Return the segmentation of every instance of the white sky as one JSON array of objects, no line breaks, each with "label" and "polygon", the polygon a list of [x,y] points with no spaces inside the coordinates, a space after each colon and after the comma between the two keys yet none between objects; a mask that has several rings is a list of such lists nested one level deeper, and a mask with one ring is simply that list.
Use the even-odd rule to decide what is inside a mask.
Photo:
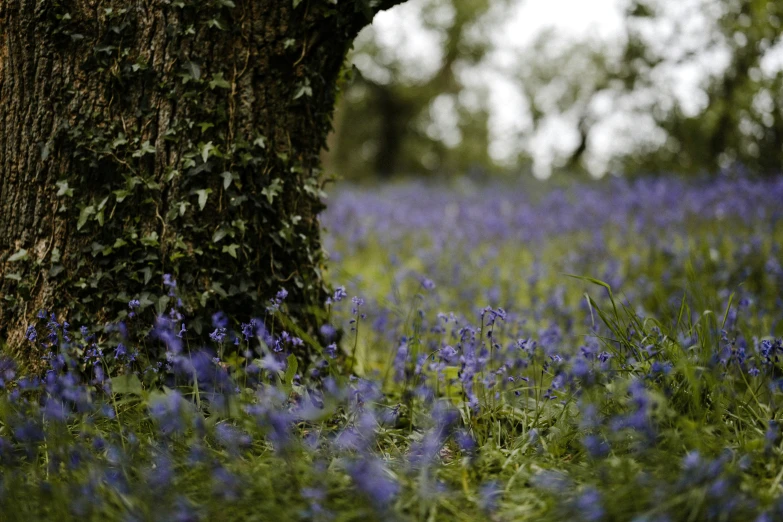
[{"label": "white sky", "polygon": [[[496,49],[482,69],[465,71],[460,77],[466,85],[484,89],[488,96],[483,102],[489,107],[490,117],[491,154],[499,161],[512,161],[521,147],[519,134],[531,128],[527,103],[508,74],[524,51],[543,30],[554,30],[565,39],[580,40],[588,36],[610,40],[622,36],[624,0],[513,0],[510,4],[495,6],[503,12],[489,14],[490,19],[495,14],[501,21],[499,27],[495,21],[487,32]],[[399,70],[392,72],[378,65],[367,55],[358,53],[353,61],[363,74],[376,81],[387,82],[393,73],[405,81],[425,80],[438,69],[441,58],[438,32],[427,30],[422,22],[422,8],[428,0],[410,0],[374,17],[372,29],[363,31],[357,42],[357,48],[374,37],[380,48],[381,62],[401,64]],[[536,151],[537,176],[545,177],[552,160],[559,150],[569,148],[575,137],[567,122],[552,121],[543,126],[527,147]],[[426,130],[432,137],[441,136],[446,143],[453,143],[457,138],[453,129],[454,117],[446,113],[454,105],[441,100],[433,108],[434,124]],[[436,16],[447,23],[454,14],[443,8]]]},{"label": "white sky", "polygon": [[[578,141],[575,115],[566,113],[548,117],[533,129],[527,101],[513,78],[530,52],[531,45],[543,31],[554,31],[552,40],[547,40],[547,46],[585,41],[622,42],[625,37],[624,9],[629,0],[496,0],[485,24],[477,29],[476,38],[491,40],[494,50],[480,66],[458,72],[464,85],[480,96],[460,96],[459,103],[483,104],[490,110],[490,154],[501,163],[512,164],[522,150],[533,158],[535,176],[547,178],[558,159],[568,155]],[[725,65],[728,55],[723,48],[707,42],[710,32],[706,13],[717,5],[709,0],[657,0],[666,15],[653,26],[645,27],[653,37],[649,39],[664,50],[667,56],[680,57],[689,49],[710,49],[675,65],[657,67],[654,74],[655,89],[636,93],[632,99],[609,95],[591,102],[590,111],[600,116],[591,133],[585,158],[586,165],[593,175],[600,176],[610,170],[609,157],[642,146],[661,146],[665,138],[648,113],[652,105],[676,101],[685,113],[697,114],[703,108],[706,97],[700,86],[707,76],[719,72]],[[437,30],[428,30],[422,22],[428,0],[410,0],[376,16],[371,27],[364,30],[357,40],[356,48],[374,40],[380,48],[378,63],[362,52],[355,54],[354,63],[368,78],[385,83],[394,75],[397,80],[415,82],[428,79],[439,68],[442,36]],[[455,100],[443,98],[431,107],[433,122],[426,131],[449,145],[459,144],[460,137],[455,128]],[[454,15],[449,3],[430,15],[430,22],[448,24]],[[763,62],[764,73],[783,68],[783,52]],[[554,81],[547,89],[557,89]]]}]

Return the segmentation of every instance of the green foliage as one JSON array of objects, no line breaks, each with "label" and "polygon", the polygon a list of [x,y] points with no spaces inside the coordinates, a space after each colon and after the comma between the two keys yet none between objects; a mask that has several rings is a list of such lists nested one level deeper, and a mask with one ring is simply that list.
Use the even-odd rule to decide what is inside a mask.
[{"label": "green foliage", "polygon": [[[493,2],[482,0],[433,0],[423,5],[422,22],[425,29],[438,35],[441,45],[430,52],[442,57],[439,69],[424,73],[418,66],[408,67],[390,55],[390,51],[381,49],[373,35],[373,28],[369,26],[348,58],[349,63],[359,54],[372,61],[373,69],[382,71],[386,80],[363,74],[354,66],[345,66],[341,80],[341,94],[335,116],[335,129],[325,161],[326,169],[348,179],[362,179],[372,175],[384,178],[400,175],[422,175],[463,173],[468,169],[497,169],[488,153],[487,107],[483,103],[480,108],[463,106],[457,100],[467,89],[459,72],[481,63],[491,45],[474,37],[480,22],[487,14]],[[457,146],[427,131],[433,120],[432,109],[438,98],[453,102],[458,131],[463,138]],[[441,14],[445,12],[454,14],[445,23]]]},{"label": "green foliage", "polygon": [[[94,409],[73,412],[66,423],[37,405],[46,392],[26,382],[15,395],[0,391],[0,440],[13,440],[15,452],[0,453],[0,494],[7,520],[121,520],[131,512],[142,519],[169,520],[184,512],[196,520],[311,520],[329,511],[339,520],[627,520],[664,515],[674,520],[753,520],[762,512],[775,513],[783,494],[780,389],[783,361],[763,362],[757,374],[747,371],[764,358],[752,343],[780,336],[778,276],[763,269],[783,234],[758,217],[715,222],[693,217],[682,230],[646,230],[644,235],[609,223],[599,250],[592,234],[566,233],[535,242],[497,241],[484,234],[458,257],[422,232],[408,231],[389,243],[334,236],[334,251],[350,252],[336,267],[337,279],[367,298],[367,304],[336,302],[329,309],[331,323],[353,329],[341,347],[359,377],[340,374],[329,364],[314,382],[303,376],[308,369],[293,354],[276,362],[287,365],[264,374],[258,389],[246,384],[254,378],[241,351],[221,360],[211,371],[230,373],[238,386],[224,401],[205,395],[200,385],[181,374],[162,388],[151,371],[112,375],[110,394],[93,393]],[[350,467],[366,455],[383,463],[383,474],[399,491],[387,504],[374,503]],[[486,365],[468,381],[461,362],[439,366],[444,346],[471,342],[470,324]],[[476,446],[462,446],[456,432],[428,447],[442,411],[433,405],[457,410],[456,425]],[[9,427],[40,419],[44,437],[31,442]],[[270,412],[296,412],[285,433],[265,416]],[[443,280],[456,274],[457,285],[424,285],[417,274],[426,271]],[[283,305],[279,322],[308,343],[313,342],[286,317]],[[326,376],[339,393],[315,393],[319,378]],[[500,320],[499,310],[483,307],[494,299],[511,304]],[[395,363],[402,338],[409,353],[403,364]],[[563,334],[557,340],[543,340],[553,325]],[[466,383],[472,383],[478,405],[469,404]],[[740,338],[748,342],[745,361],[739,362]],[[385,393],[366,397],[371,382]],[[588,371],[576,372],[577,360],[588,361]],[[740,238],[757,237],[751,250]],[[112,365],[109,350],[104,350],[102,363]],[[665,239],[667,248],[652,244],[655,237]],[[501,287],[500,297],[490,297],[490,288]],[[548,259],[545,269],[534,263],[535,258]],[[572,275],[591,271],[608,277]],[[433,397],[420,392],[426,384]]]},{"label": "green foliage", "polygon": [[[154,46],[178,49],[164,65],[149,62],[155,52],[138,39],[149,27],[143,13],[117,0],[104,5],[94,17],[68,11],[67,3],[58,2],[43,11],[42,39],[79,64],[73,82],[51,96],[55,107],[95,106],[69,112],[52,141],[41,145],[41,158],[52,169],[69,165],[46,194],[57,202],[56,221],[63,223],[58,234],[68,242],[56,244],[65,254],[54,258],[54,250],[28,255],[21,251],[12,258],[20,270],[4,277],[19,281],[18,291],[7,292],[5,306],[17,311],[25,311],[27,291],[39,282],[38,272],[48,274],[55,310],[75,303],[69,319],[79,322],[100,313],[107,321],[125,317],[128,300],[147,294],[151,303],[162,303],[168,291],[161,283],[164,274],[172,274],[180,286],[184,310],[197,319],[194,330],[209,322],[204,309],[221,309],[243,319],[262,314],[268,299],[285,286],[299,306],[291,315],[307,329],[315,330],[314,315],[326,295],[320,275],[322,263],[317,217],[324,196],[317,153],[326,134],[334,97],[333,79],[324,64],[339,63],[346,45],[306,47],[264,43],[261,51],[274,57],[273,69],[263,72],[269,83],[269,101],[250,103],[235,57],[213,56],[213,45],[233,51],[235,42],[242,40],[249,54],[256,42],[247,42],[233,1],[180,1],[154,7],[169,17],[164,41],[157,34]],[[331,3],[298,10],[286,41],[305,42],[316,37],[326,19],[328,27],[341,28],[357,23],[352,9],[339,10]],[[257,111],[252,125],[237,129],[237,111]]]}]

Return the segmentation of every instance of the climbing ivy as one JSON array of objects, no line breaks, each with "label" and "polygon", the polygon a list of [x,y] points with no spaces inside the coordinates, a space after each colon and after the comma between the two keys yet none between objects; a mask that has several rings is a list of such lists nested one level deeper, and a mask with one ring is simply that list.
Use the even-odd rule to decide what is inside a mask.
[{"label": "climbing ivy", "polygon": [[[167,21],[163,38],[143,10],[124,0],[101,2],[97,14],[72,11],[73,3],[56,1],[42,11],[42,44],[51,53],[70,61],[74,74],[52,92],[52,104],[60,117],[52,137],[40,145],[42,160],[48,167],[56,220],[65,230],[43,258],[23,248],[6,260],[20,269],[4,276],[16,282],[16,293],[5,298],[19,309],[44,279],[51,288],[50,303],[68,312],[70,322],[125,319],[128,300],[139,299],[141,313],[163,313],[174,306],[190,317],[193,332],[202,332],[214,310],[224,310],[239,321],[262,314],[270,298],[283,286],[289,291],[288,307],[299,328],[315,331],[326,290],[322,281],[323,255],[318,237],[317,214],[323,209],[323,182],[317,161],[329,128],[337,77],[351,38],[377,5],[359,1],[347,7],[330,1],[291,2],[274,8],[290,25],[286,31],[264,27],[265,20],[248,14],[254,7],[229,0],[187,0],[163,2],[160,20]],[[178,282],[177,299],[163,283],[166,273]],[[248,82],[264,82],[263,91]],[[269,39],[263,31],[281,32]]]}]

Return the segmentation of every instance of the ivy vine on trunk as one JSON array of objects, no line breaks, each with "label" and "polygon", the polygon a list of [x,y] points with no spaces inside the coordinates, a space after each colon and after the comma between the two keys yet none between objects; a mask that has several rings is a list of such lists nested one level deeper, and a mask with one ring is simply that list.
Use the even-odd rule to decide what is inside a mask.
[{"label": "ivy vine on trunk", "polygon": [[400,1],[258,0],[6,0],[0,3],[0,298],[0,335],[12,352],[20,355],[25,327],[40,308],[56,310],[74,324],[123,318],[129,299],[140,299],[142,307],[162,312],[173,304],[163,283],[164,273],[176,278],[183,307],[197,329],[208,324],[208,314],[220,309],[240,319],[262,315],[269,299],[282,287],[289,291],[289,309],[299,326],[312,332],[326,295],[318,216],[324,205],[318,157],[329,131],[338,77],[347,51],[355,35],[378,11]]}]

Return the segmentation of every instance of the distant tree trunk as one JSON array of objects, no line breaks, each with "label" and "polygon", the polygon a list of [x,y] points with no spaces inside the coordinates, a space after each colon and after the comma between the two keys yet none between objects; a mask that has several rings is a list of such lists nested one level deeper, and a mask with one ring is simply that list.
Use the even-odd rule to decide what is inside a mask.
[{"label": "distant tree trunk", "polygon": [[381,177],[387,179],[399,173],[397,168],[403,139],[410,116],[408,106],[396,99],[391,86],[371,83],[380,117],[380,127],[378,139],[378,148],[375,161],[377,174]]},{"label": "distant tree trunk", "polygon": [[11,351],[19,354],[26,325],[41,307],[59,312],[75,325],[124,317],[129,299],[140,299],[147,310],[163,311],[173,304],[161,280],[171,273],[195,326],[209,327],[209,313],[220,309],[242,320],[262,315],[269,298],[285,287],[294,319],[307,330],[317,326],[316,312],[325,300],[318,216],[322,207],[318,157],[330,126],[337,78],[351,40],[375,12],[400,0],[343,2],[280,0],[1,0],[0,7],[0,341],[5,338]]}]

